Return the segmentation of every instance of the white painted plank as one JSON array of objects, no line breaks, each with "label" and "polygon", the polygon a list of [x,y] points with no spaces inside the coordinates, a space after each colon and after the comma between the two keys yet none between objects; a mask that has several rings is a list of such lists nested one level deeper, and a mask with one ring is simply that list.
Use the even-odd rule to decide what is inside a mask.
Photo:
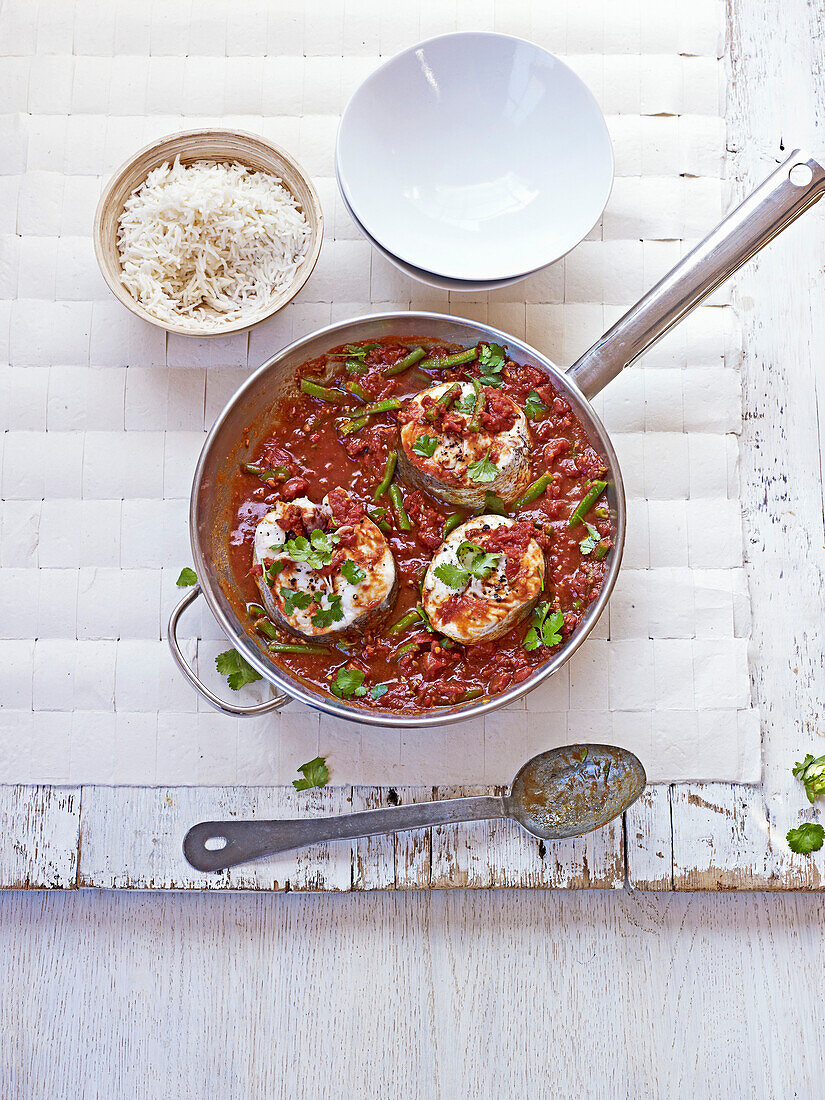
[{"label": "white painted plank", "polygon": [[669,785],[650,785],[625,814],[625,830],[628,885],[637,890],[671,890],[673,886],[673,857],[670,789]]},{"label": "white painted plank", "polygon": [[[825,377],[821,366],[825,335],[825,284],[817,277],[825,247],[825,204],[820,202],[736,277],[734,298],[743,326],[743,389],[745,409],[741,457],[748,579],[752,596],[753,630],[751,669],[753,695],[762,715],[763,781],[761,789],[712,784],[673,788],[674,882],[677,888],[818,889],[825,880],[825,848],[812,856],[794,856],[784,840],[788,828],[802,820],[823,820],[823,809],[811,809],[790,769],[808,750],[818,755],[824,751],[822,715],[825,710],[825,622],[820,598],[825,586],[825,514],[821,463]],[[768,0],[732,0],[730,7],[730,78],[727,115],[734,193],[741,197],[765,176],[767,166],[787,155],[786,149],[800,144],[821,155],[825,104],[822,75],[825,70],[825,8],[800,0],[779,6]]]},{"label": "white painted plank", "polygon": [[81,797],[80,788],[27,786],[0,786],[0,888],[41,889],[71,889],[76,887]]},{"label": "white painted plank", "polygon": [[79,885],[86,887],[137,889],[206,889],[345,892],[351,888],[351,843],[320,845],[213,874],[195,871],[183,858],[182,841],[188,829],[199,821],[235,818],[285,818],[344,813],[348,807],[349,788],[330,787],[298,794],[290,788],[134,788],[84,787],[82,809]]},{"label": "white painted plank", "polygon": [[[357,840],[353,846],[353,877],[352,886],[354,890],[414,889],[430,888],[431,829],[420,829],[379,837],[370,837]],[[354,787],[352,793],[352,810],[358,810],[411,804],[433,800],[432,787]]]}]

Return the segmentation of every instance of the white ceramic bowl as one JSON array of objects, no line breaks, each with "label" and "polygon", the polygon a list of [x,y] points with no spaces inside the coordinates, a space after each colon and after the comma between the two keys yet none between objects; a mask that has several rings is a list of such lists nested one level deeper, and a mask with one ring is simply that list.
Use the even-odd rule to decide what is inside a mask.
[{"label": "white ceramic bowl", "polygon": [[368,232],[358,219],[348,202],[336,170],[336,175],[343,204],[357,228],[374,249],[403,274],[426,285],[437,289],[462,293],[477,293],[497,290],[514,284],[529,276],[532,272],[513,278],[495,281],[469,281],[452,279],[420,269],[401,260],[380,245]]},{"label": "white ceramic bowl", "polygon": [[602,215],[613,181],[613,153],[605,121],[593,96],[572,70],[544,49],[523,40],[498,34],[469,32],[444,35],[414,46],[392,58],[368,77],[353,94],[341,118],[336,147],[336,164],[343,192],[358,221],[385,250],[416,268],[452,279],[487,282],[515,278],[555,262],[584,238]]}]

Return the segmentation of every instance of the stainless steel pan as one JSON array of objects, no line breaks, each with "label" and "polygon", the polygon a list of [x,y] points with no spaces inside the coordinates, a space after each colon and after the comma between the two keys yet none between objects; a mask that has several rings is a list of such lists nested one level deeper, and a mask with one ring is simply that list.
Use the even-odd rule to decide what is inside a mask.
[{"label": "stainless steel pan", "polygon": [[[191,542],[199,584],[188,592],[170,616],[168,638],[174,660],[195,688],[216,708],[231,715],[259,714],[278,709],[293,698],[325,712],[364,724],[418,727],[439,725],[488,713],[526,694],[568,661],[592,630],[613,589],[621,561],[625,532],[625,499],[620,467],[606,431],[589,400],[765,245],[821,197],[825,186],[825,170],[817,161],[797,150],[706,238],[636,304],[566,372],[519,339],[479,322],[439,314],[406,311],[362,317],[328,326],[286,347],[261,366],[234,394],[209,432],[195,472],[190,507]],[[234,596],[226,551],[231,516],[228,501],[232,477],[245,449],[241,433],[248,428],[252,446],[265,433],[268,410],[290,388],[297,367],[337,345],[388,335],[431,338],[468,345],[490,340],[507,345],[511,357],[545,372],[569,401],[597,449],[606,456],[609,469],[609,504],[616,517],[615,547],[601,593],[564,647],[523,682],[496,697],[455,708],[433,709],[414,716],[364,710],[350,703],[317,692],[273,663],[244,625],[246,615]],[[269,701],[252,706],[221,700],[202,683],[183,657],[177,638],[179,616],[201,593],[233,645],[278,691]]]}]

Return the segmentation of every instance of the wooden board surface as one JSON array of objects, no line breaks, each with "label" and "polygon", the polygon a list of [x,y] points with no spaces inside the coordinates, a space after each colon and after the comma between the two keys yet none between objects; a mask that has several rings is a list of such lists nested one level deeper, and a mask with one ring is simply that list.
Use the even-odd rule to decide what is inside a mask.
[{"label": "wooden board surface", "polygon": [[[825,694],[823,591],[825,587],[825,514],[820,457],[825,444],[822,350],[825,345],[825,208],[817,207],[737,277],[735,297],[745,332],[744,392],[746,415],[741,458],[749,577],[753,606],[752,676],[754,697],[763,717],[763,785],[755,789],[703,783],[650,789],[624,823],[588,840],[545,850],[504,823],[438,830],[433,834],[358,843],[353,853],[325,852],[313,863],[304,857],[228,875],[210,887],[331,890],[514,885],[522,886],[611,887],[626,881],[640,889],[821,889],[825,880],[825,849],[811,857],[793,856],[783,841],[788,827],[821,814],[810,810],[789,769],[800,754],[823,749]],[[30,788],[0,788],[0,884],[25,887],[118,886],[203,886],[181,861],[179,842],[188,824],[221,811],[278,813],[293,805],[291,791],[240,788],[155,790]],[[731,69],[727,119],[734,194],[742,196],[765,175],[766,167],[798,143],[823,156],[825,126],[825,9],[804,0],[731,0],[729,34]],[[356,790],[320,793],[304,812],[434,797],[432,790]]]},{"label": "wooden board surface", "polygon": [[622,891],[480,891],[377,893],[367,896],[100,892],[0,894],[0,948],[4,961],[0,993],[3,1039],[0,1069],[4,1097],[67,1100],[83,1097],[281,1100],[364,1100],[392,1095],[419,1100],[497,1100],[509,1096],[586,1098],[590,1100],[812,1100],[821,1095],[825,1063],[821,1018],[825,901],[821,895],[654,895]]}]

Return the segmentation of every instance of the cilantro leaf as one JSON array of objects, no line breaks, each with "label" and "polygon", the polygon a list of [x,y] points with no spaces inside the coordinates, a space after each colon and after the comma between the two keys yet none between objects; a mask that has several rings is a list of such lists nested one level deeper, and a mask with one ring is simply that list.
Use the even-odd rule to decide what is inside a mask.
[{"label": "cilantro leaf", "polygon": [[825,792],[825,755],[815,758],[809,752],[802,762],[797,762],[793,769],[793,775],[803,783],[809,802],[813,803],[817,797]]},{"label": "cilantro leaf", "polygon": [[529,651],[534,650],[542,646],[553,647],[561,642],[561,633],[564,623],[564,617],[561,611],[550,612],[550,605],[544,601],[535,608],[531,621],[531,626],[524,640],[524,648]]},{"label": "cilantro leaf", "polygon": [[458,590],[464,587],[471,577],[482,581],[487,579],[498,565],[501,559],[501,554],[488,553],[480,546],[470,541],[466,540],[461,542],[456,552],[457,564],[446,562],[434,568],[434,575],[448,587]]},{"label": "cilantro leaf", "polygon": [[387,684],[376,684],[368,691],[373,700],[379,700],[389,689]]},{"label": "cilantro leaf", "polygon": [[413,445],[412,450],[415,454],[425,458],[432,458],[438,443],[438,439],[425,434],[418,437]]},{"label": "cilantro leaf", "polygon": [[473,412],[476,404],[477,398],[475,392],[469,390],[466,394],[461,396],[453,405],[453,411],[464,414],[469,414]]},{"label": "cilantro leaf", "polygon": [[364,696],[367,690],[363,687],[364,673],[359,670],[342,667],[337,670],[336,677],[331,686],[332,693],[341,698],[348,698],[352,696]]},{"label": "cilantro leaf", "polygon": [[467,583],[469,579],[469,572],[459,566],[449,562],[446,562],[434,568],[434,573],[436,577],[449,587],[456,590],[463,588]]},{"label": "cilantro leaf", "polygon": [[601,536],[595,527],[589,524],[585,523],[588,532],[588,536],[580,542],[580,549],[582,554],[586,556],[590,554],[597,548],[601,541]]},{"label": "cilantro leaf", "polygon": [[333,532],[326,533],[318,529],[311,531],[310,540],[303,536],[287,540],[284,546],[284,550],[293,560],[307,563],[311,569],[319,569],[329,564],[332,558],[333,548],[339,541],[339,536]]},{"label": "cilantro leaf", "polygon": [[294,788],[298,791],[306,790],[312,788],[325,786],[329,779],[329,772],[324,758],[320,756],[301,765],[297,770],[301,773],[303,778],[292,781]]},{"label": "cilantro leaf", "polygon": [[535,390],[530,390],[524,409],[525,414],[530,420],[537,419],[547,412],[547,407],[541,399],[539,395]]},{"label": "cilantro leaf", "polygon": [[489,553],[485,552],[483,548],[474,543],[466,540],[459,545],[456,556],[460,567],[465,570],[476,579],[483,580],[488,578],[501,560],[501,554]]},{"label": "cilantro leaf", "polygon": [[785,836],[791,850],[797,853],[806,854],[821,849],[825,840],[825,829],[821,823],[806,822],[795,828],[790,829]]},{"label": "cilantro leaf", "polygon": [[188,567],[184,567],[181,572],[175,584],[179,587],[186,587],[196,585],[198,579],[194,570]]},{"label": "cilantro leaf", "polygon": [[309,593],[302,592],[284,587],[281,587],[280,594],[284,601],[284,614],[288,616],[293,614],[296,608],[302,610],[306,610],[313,601],[313,596]]},{"label": "cilantro leaf", "polygon": [[270,564],[264,571],[264,578],[269,586],[273,587],[277,576],[285,567],[286,563],[282,560],[273,560]]},{"label": "cilantro leaf", "polygon": [[323,607],[314,613],[311,617],[312,624],[320,628],[329,628],[333,623],[341,621],[344,617],[341,605],[341,598],[338,594],[328,595],[328,606],[324,609]]},{"label": "cilantro leaf", "polygon": [[245,685],[262,679],[261,675],[247,662],[243,656],[233,648],[216,656],[215,662],[218,673],[227,678],[227,683],[232,690],[236,691]]},{"label": "cilantro leaf", "polygon": [[479,381],[483,385],[499,388],[504,384],[501,375],[506,359],[504,348],[500,345],[493,343],[489,344],[480,344],[478,358],[481,369]]},{"label": "cilantro leaf", "polygon": [[490,452],[488,449],[487,454],[481,459],[469,465],[468,470],[469,475],[472,480],[478,483],[484,483],[493,481],[499,471],[497,465],[489,458]]},{"label": "cilantro leaf", "polygon": [[353,359],[363,361],[369,351],[380,346],[376,343],[359,344],[349,344],[344,346],[344,351],[335,353],[330,358],[341,359]]},{"label": "cilantro leaf", "polygon": [[341,572],[347,581],[351,584],[356,585],[363,581],[366,575],[365,571],[358,566],[352,559],[345,559],[341,564]]},{"label": "cilantro leaf", "polygon": [[490,512],[501,515],[509,515],[509,510],[507,506],[500,496],[489,490],[485,492],[484,512]]}]

